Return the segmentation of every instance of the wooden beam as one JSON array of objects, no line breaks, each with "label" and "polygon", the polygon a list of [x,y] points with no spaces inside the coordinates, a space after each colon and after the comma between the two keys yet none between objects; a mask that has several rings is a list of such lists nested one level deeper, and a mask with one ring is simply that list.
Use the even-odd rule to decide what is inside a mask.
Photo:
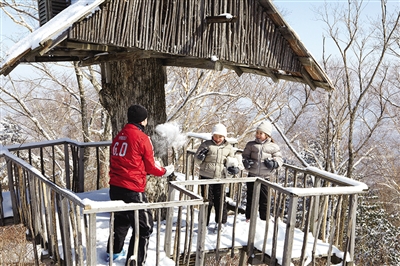
[{"label": "wooden beam", "polygon": [[58,62],[75,61],[80,61],[80,58],[76,56],[35,56],[33,61],[32,59],[31,62]]},{"label": "wooden beam", "polygon": [[167,58],[162,60],[164,66],[169,66],[188,67],[193,68],[212,69],[216,69],[215,64],[216,62],[210,60],[204,59],[192,59],[180,57],[176,58]]},{"label": "wooden beam", "polygon": [[265,69],[265,71],[269,77],[273,80],[274,83],[277,83],[279,80],[277,76],[270,70],[269,69]]},{"label": "wooden beam", "polygon": [[306,70],[303,68],[301,72],[302,75],[305,81],[305,83],[309,85],[312,90],[316,90],[316,87],[312,79]]},{"label": "wooden beam", "polygon": [[218,71],[222,71],[224,67],[222,63],[220,61],[216,61],[215,64],[215,65],[214,69]]},{"label": "wooden beam", "polygon": [[112,50],[116,50],[115,48],[111,48],[109,45],[95,44],[87,43],[73,42],[70,41],[66,42],[62,42],[60,46],[70,49],[84,50],[87,51],[100,51],[107,52]]},{"label": "wooden beam", "polygon": [[112,61],[118,61],[128,59],[126,58],[137,59],[149,58],[151,57],[149,53],[138,51],[139,52],[134,52],[114,53],[99,53],[95,54],[90,57],[86,58],[83,60],[81,60],[81,66],[86,66],[96,64],[104,63]]},{"label": "wooden beam", "polygon": [[55,48],[63,41],[68,37],[68,31],[64,31],[64,32],[54,39],[50,39],[45,42],[45,44],[40,43],[43,47],[41,51],[39,52],[41,56],[42,55],[46,54],[49,51]]},{"label": "wooden beam", "polygon": [[227,65],[226,67],[233,70],[239,77],[243,74],[243,71],[240,67],[232,65]]},{"label": "wooden beam", "polygon": [[315,65],[314,61],[309,57],[298,57],[298,58],[300,62],[303,66],[312,67],[316,66]]},{"label": "wooden beam", "polygon": [[237,17],[235,16],[229,17],[231,16],[218,15],[220,16],[207,16],[206,19],[206,23],[232,23],[237,22]]}]

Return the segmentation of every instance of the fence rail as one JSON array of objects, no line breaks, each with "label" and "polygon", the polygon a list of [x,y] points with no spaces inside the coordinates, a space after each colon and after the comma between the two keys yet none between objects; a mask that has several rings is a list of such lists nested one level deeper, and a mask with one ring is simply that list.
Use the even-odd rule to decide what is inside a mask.
[{"label": "fence rail", "polygon": [[[232,258],[236,250],[241,249],[239,265],[266,263],[270,265],[289,265],[294,261],[298,261],[300,265],[306,265],[311,261],[316,261],[318,256],[317,247],[322,243],[327,246],[325,257],[329,266],[332,261],[338,260],[344,265],[353,265],[357,195],[369,190],[365,184],[311,167],[301,168],[285,164],[272,182],[257,177],[243,178],[241,173],[239,177],[222,179],[204,180],[197,180],[192,149],[186,152],[185,173],[184,179],[170,182],[167,201],[144,204],[128,204],[113,201],[111,205],[101,202],[82,200],[75,192],[82,192],[87,187],[84,168],[84,149],[91,147],[98,149],[109,146],[110,142],[84,144],[65,139],[57,141],[2,148],[0,155],[7,162],[8,191],[11,195],[14,221],[24,223],[35,241],[39,244],[44,252],[34,255],[38,264],[40,258],[47,263],[61,263],[67,265],[97,265],[96,236],[96,222],[100,214],[109,212],[112,219],[115,211],[130,210],[135,212],[144,208],[152,209],[157,217],[156,250],[164,250],[165,254],[179,265],[192,265],[190,259],[194,256],[194,265],[205,265],[206,251],[205,241],[207,234],[206,222],[207,196],[201,197],[199,192],[201,188],[216,184],[223,185],[223,191],[229,186],[229,197],[233,205],[231,235],[230,254]],[[238,240],[244,236],[238,234],[237,226],[242,218],[239,210],[243,196],[242,192],[247,182],[254,182],[253,206],[245,244],[238,246]],[[258,199],[261,186],[267,186],[269,198],[266,216],[270,218],[261,229],[258,214]],[[226,248],[221,245],[222,236],[219,231],[216,236],[215,251],[215,259],[218,260]],[[161,212],[167,208],[164,243],[160,242]],[[62,158],[66,169],[61,168],[60,160],[55,160],[52,156]],[[64,152],[64,157],[56,154],[59,150]],[[184,223],[184,231],[172,228],[180,228]],[[110,221],[110,233],[114,224]],[[31,165],[40,165],[38,170]],[[283,242],[278,236],[284,235]],[[96,157],[95,164],[101,160]],[[60,172],[54,169],[60,167]],[[298,240],[299,232],[302,237]]]}]

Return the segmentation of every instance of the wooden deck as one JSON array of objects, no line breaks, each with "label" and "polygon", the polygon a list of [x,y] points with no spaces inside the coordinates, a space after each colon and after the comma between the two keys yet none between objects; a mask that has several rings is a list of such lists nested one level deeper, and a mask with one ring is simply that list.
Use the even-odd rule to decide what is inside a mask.
[{"label": "wooden deck", "polygon": [[[14,219],[24,224],[32,235],[39,238],[41,245],[49,255],[48,261],[70,265],[94,265],[99,263],[100,253],[97,220],[102,219],[108,222],[109,218],[103,215],[113,215],[114,211],[129,210],[135,212],[143,207],[153,209],[159,218],[162,210],[167,209],[167,216],[162,225],[160,218],[156,219],[154,250],[165,252],[165,256],[173,261],[178,261],[185,257],[186,264],[195,253],[195,265],[204,265],[212,253],[217,260],[232,249],[240,251],[239,262],[244,263],[250,262],[255,265],[259,263],[289,265],[294,262],[298,265],[306,265],[311,261],[316,261],[321,256],[326,256],[328,260],[333,261],[340,256],[343,265],[353,265],[355,226],[355,212],[357,205],[357,194],[362,193],[368,189],[365,184],[313,168],[300,168],[286,164],[277,177],[277,182],[270,182],[257,178],[232,178],[209,180],[196,180],[192,172],[190,152],[188,152],[186,172],[180,180],[169,182],[168,201],[145,204],[129,204],[104,201],[100,202],[84,200],[78,196],[83,192],[87,181],[96,184],[93,179],[85,178],[82,163],[83,150],[91,146],[96,149],[110,143],[79,143],[65,139],[46,143],[28,144],[2,149],[0,159],[7,164],[9,187]],[[230,219],[228,232],[214,235],[212,241],[206,231],[205,212],[208,200],[199,196],[197,192],[201,186],[207,186],[213,183],[230,187],[230,195],[236,202],[234,214]],[[245,182],[254,182],[254,195],[253,202],[258,202],[258,191],[261,185],[267,186],[271,196],[267,217],[272,217],[268,224],[257,219],[258,206],[254,206],[251,216],[251,221],[241,228],[244,217],[238,210],[241,194],[240,186]],[[73,154],[65,154],[65,158],[73,158],[57,164],[68,166],[62,181],[49,164],[56,161],[51,156],[56,148]],[[31,158],[38,155],[41,167],[39,171],[22,158]],[[325,250],[321,252],[316,250],[317,245],[325,245]],[[174,226],[180,228],[183,223],[187,224],[184,230],[173,230]],[[329,216],[325,211],[325,206],[331,206]],[[346,232],[345,236],[340,235],[339,226]],[[339,213],[344,213],[348,217],[340,217]],[[317,234],[321,239],[312,238]]]}]

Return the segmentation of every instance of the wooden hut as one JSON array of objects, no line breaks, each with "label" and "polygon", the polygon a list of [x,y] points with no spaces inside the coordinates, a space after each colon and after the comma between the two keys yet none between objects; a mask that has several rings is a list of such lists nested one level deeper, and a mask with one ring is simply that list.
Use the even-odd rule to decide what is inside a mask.
[{"label": "wooden hut", "polygon": [[[161,0],[157,1],[137,0],[92,0],[78,1],[71,5],[71,0],[38,0],[41,28],[47,27],[49,30],[34,44],[7,58],[0,67],[0,73],[6,75],[21,62],[37,62],[78,61],[83,65],[99,64],[129,58],[159,58],[164,66],[173,66],[212,69],[221,70],[225,68],[234,70],[237,74],[252,73],[269,77],[275,81],[282,79],[308,84],[313,90],[318,87],[328,90],[334,89],[331,81],[294,32],[269,0]],[[72,17],[70,12],[74,12],[74,19],[65,23],[58,19],[68,14]],[[77,5],[83,5],[79,10],[71,11]],[[103,75],[107,70],[107,64],[103,64]],[[26,38],[31,38],[38,32],[36,31]],[[59,24],[59,28],[55,29],[53,24]]]}]

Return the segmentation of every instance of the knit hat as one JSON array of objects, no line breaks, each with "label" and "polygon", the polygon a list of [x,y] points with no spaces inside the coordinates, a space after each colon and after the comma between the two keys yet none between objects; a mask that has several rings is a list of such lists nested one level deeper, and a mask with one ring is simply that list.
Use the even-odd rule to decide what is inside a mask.
[{"label": "knit hat", "polygon": [[147,118],[148,114],[146,108],[140,105],[131,105],[128,109],[127,115],[128,117],[128,123],[139,123],[143,121]]},{"label": "knit hat", "polygon": [[262,122],[258,125],[257,130],[261,131],[268,135],[269,136],[271,136],[272,132],[272,124],[268,121],[264,121]]},{"label": "knit hat", "polygon": [[222,124],[218,123],[220,124],[216,124],[213,128],[212,131],[212,135],[216,134],[221,135],[225,137],[227,137],[227,131],[226,127]]}]

